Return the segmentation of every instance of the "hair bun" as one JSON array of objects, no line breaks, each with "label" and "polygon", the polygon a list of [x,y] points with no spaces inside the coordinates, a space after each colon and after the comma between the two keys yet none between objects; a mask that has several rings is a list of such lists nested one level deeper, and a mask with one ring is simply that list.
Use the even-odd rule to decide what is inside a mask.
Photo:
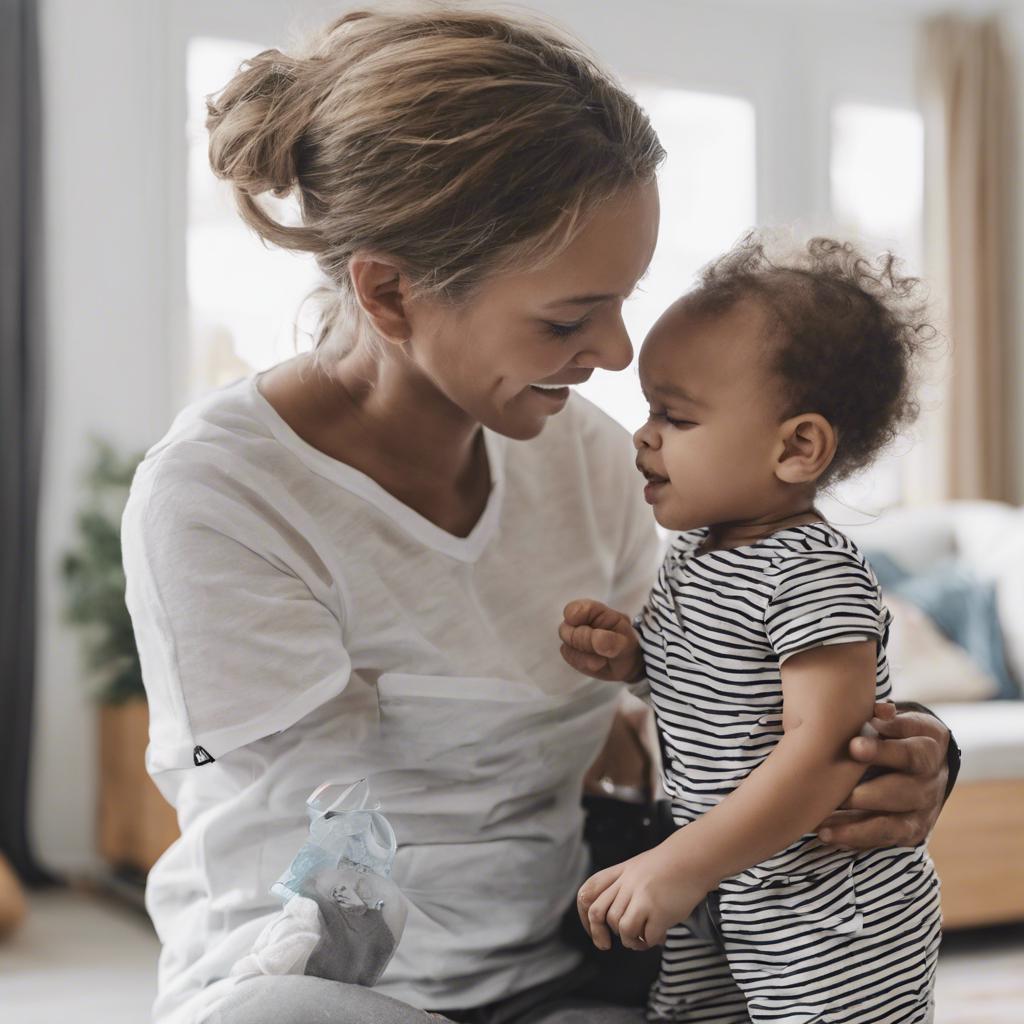
[{"label": "hair bun", "polygon": [[241,192],[253,196],[270,191],[278,197],[288,195],[297,181],[296,147],[306,127],[309,101],[299,83],[300,62],[276,49],[268,49],[244,62],[230,83],[218,94],[211,95],[207,100],[210,164],[216,176],[233,183]]}]

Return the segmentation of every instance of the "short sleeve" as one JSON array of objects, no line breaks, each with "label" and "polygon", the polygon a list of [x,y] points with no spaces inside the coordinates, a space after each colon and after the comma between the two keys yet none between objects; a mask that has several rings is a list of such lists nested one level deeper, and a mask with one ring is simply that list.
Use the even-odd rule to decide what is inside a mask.
[{"label": "short sleeve", "polygon": [[831,550],[814,555],[781,559],[775,566],[778,576],[777,584],[765,610],[765,627],[768,640],[780,663],[793,654],[819,646],[873,639],[885,644],[889,614],[882,604],[879,587],[869,567],[852,552]]},{"label": "short sleeve", "polygon": [[144,462],[137,474],[122,523],[122,542],[127,586],[126,599],[132,619],[150,711],[150,741],[146,763],[152,773],[208,763],[230,751],[288,727],[346,687],[351,665],[343,641],[340,600],[323,566],[318,566],[310,546],[267,497],[207,464],[178,466],[166,459]]}]

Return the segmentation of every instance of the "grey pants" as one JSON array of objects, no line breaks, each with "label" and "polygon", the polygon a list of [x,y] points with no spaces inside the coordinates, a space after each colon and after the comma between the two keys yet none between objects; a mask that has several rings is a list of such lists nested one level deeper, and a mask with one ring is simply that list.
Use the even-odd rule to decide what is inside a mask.
[{"label": "grey pants", "polygon": [[448,1017],[419,1010],[364,987],[344,984],[310,976],[286,976],[256,976],[238,985],[217,1007],[207,1019],[208,1024],[425,1024],[452,1021],[468,1024],[642,1024],[645,1012],[640,1008],[618,1006],[593,1000],[577,990],[573,976],[485,1007]]}]

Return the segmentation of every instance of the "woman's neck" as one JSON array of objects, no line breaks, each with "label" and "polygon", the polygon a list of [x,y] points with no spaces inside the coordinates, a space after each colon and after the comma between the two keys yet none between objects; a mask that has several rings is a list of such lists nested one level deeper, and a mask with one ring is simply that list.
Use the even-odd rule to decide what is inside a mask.
[{"label": "woman's neck", "polygon": [[332,433],[357,437],[391,471],[441,487],[458,488],[474,470],[481,437],[480,424],[441,394],[433,383],[419,373],[414,373],[399,359],[381,357],[362,348],[324,367],[327,425]]},{"label": "woman's neck", "polygon": [[355,352],[334,362],[315,363],[311,356],[302,356],[273,368],[261,377],[260,391],[296,434],[319,451],[367,475],[394,497],[446,531],[462,537],[469,534],[485,508],[492,483],[481,426],[437,393],[427,382],[416,382],[388,367],[389,360]]}]

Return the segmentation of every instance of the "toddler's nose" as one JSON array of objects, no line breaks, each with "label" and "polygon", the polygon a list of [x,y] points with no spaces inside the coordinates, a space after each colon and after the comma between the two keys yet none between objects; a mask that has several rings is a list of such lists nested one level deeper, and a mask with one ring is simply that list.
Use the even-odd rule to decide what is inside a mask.
[{"label": "toddler's nose", "polygon": [[648,420],[633,434],[633,444],[637,451],[643,448],[653,448],[657,447],[657,432],[652,429],[650,420]]}]

